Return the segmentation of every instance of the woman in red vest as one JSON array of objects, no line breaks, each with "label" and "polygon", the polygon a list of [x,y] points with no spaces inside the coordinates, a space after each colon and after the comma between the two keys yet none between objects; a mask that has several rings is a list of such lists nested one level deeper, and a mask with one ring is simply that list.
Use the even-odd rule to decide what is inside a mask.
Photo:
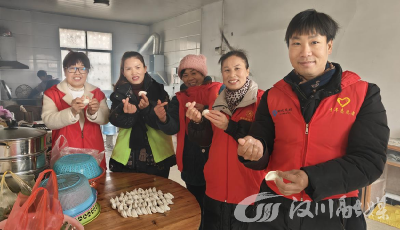
[{"label": "woman in red vest", "polygon": [[181,178],[186,184],[187,189],[195,196],[202,210],[203,207],[203,200],[206,188],[206,184],[203,171],[205,163],[207,162],[209,149],[208,147],[201,147],[197,144],[189,140],[187,134],[187,125],[190,121],[185,115],[187,108],[185,103],[196,101],[196,108],[201,111],[209,108],[215,100],[219,92],[223,87],[222,83],[212,81],[211,77],[207,76],[206,56],[200,55],[193,55],[192,54],[184,57],[181,61],[178,70],[178,75],[184,83],[181,87],[181,92],[176,93],[169,104],[167,113],[161,103],[154,109],[159,119],[158,124],[159,128],[168,135],[172,135],[177,134],[177,146],[176,155],[178,168],[181,172]]},{"label": "woman in red vest", "polygon": [[[63,67],[66,78],[60,83],[53,86],[45,92],[43,99],[42,119],[46,126],[53,130],[52,133],[53,146],[60,135],[65,136],[68,142],[68,147],[95,149],[100,152],[104,151],[104,144],[100,126],[108,123],[109,110],[106,102],[106,98],[103,92],[97,87],[86,82],[90,67],[90,62],[88,58],[84,53],[70,51],[63,60]],[[104,156],[100,166],[106,168],[105,158]]]},{"label": "woman in red vest", "polygon": [[[263,93],[255,82],[249,79],[249,66],[247,57],[243,51],[235,50],[229,52],[221,57],[219,61],[223,78],[223,82],[226,87],[219,95],[213,104],[212,109],[203,111],[203,114],[195,107],[197,102],[189,103],[186,115],[191,121],[188,128],[190,140],[197,143],[201,146],[210,146],[209,154],[209,158],[204,168],[204,172],[206,183],[206,195],[204,199],[204,208],[203,215],[204,220],[203,227],[208,230],[219,229],[246,229],[247,223],[238,221],[234,216],[234,212],[239,203],[249,196],[258,194],[260,185],[265,175],[262,171],[255,171],[244,166],[240,161],[237,155],[237,140],[247,135],[249,129],[259,102]],[[250,205],[253,201],[245,204]],[[246,210],[251,211],[252,207]]]}]

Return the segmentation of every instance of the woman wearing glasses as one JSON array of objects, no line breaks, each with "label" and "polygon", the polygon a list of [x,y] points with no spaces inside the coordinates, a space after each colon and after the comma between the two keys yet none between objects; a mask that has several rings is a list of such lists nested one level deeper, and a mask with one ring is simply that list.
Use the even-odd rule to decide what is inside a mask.
[{"label": "woman wearing glasses", "polygon": [[[97,87],[86,82],[87,77],[90,69],[90,62],[88,58],[84,53],[70,51],[63,60],[63,67],[66,78],[60,83],[45,91],[43,99],[42,117],[43,121],[47,127],[53,130],[52,135],[53,145],[61,135],[65,136],[68,142],[68,147],[97,149],[100,152],[104,151],[104,144],[100,126],[108,123],[109,110],[106,103],[106,98],[103,92]],[[103,158],[100,166],[106,168],[105,158]]]}]

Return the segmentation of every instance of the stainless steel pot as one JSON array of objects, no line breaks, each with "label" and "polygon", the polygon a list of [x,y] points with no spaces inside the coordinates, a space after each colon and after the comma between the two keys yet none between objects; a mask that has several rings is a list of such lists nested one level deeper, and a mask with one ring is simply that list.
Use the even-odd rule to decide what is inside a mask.
[{"label": "stainless steel pot", "polygon": [[15,129],[0,128],[0,173],[4,173],[5,171],[10,170],[15,173],[37,173],[41,171],[46,167],[45,154],[47,148],[46,145],[46,137],[47,133],[46,131],[33,128],[19,127]]}]

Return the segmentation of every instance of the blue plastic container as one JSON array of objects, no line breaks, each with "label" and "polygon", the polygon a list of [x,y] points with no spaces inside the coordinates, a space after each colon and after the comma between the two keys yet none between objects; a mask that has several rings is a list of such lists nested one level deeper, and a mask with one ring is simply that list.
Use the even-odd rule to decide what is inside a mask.
[{"label": "blue plastic container", "polygon": [[[66,173],[64,174],[57,175],[57,182],[58,186],[59,198],[63,211],[63,213],[69,216],[74,217],[78,216],[86,211],[96,202],[97,198],[97,193],[95,189],[90,187],[88,180],[84,175],[77,173]],[[41,181],[40,187],[45,187],[48,179]]]},{"label": "blue plastic container", "polygon": [[53,167],[53,169],[57,175],[72,172],[80,173],[84,175],[86,178],[91,179],[95,178],[101,175],[103,171],[101,167],[98,164],[96,160],[93,156],[86,154],[70,154],[62,157],[56,161]]}]

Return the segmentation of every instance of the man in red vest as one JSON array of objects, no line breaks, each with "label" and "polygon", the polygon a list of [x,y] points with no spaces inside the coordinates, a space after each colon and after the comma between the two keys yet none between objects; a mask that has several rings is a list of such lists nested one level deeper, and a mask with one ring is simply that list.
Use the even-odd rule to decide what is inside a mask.
[{"label": "man in red vest", "polygon": [[289,51],[289,59],[294,69],[285,77],[264,93],[248,136],[239,140],[238,155],[245,159],[244,163],[247,167],[271,172],[263,182],[257,200],[258,212],[256,218],[251,219],[250,229],[353,229],[366,229],[366,225],[358,197],[358,190],[378,179],[384,170],[389,133],[385,108],[381,101],[379,86],[361,80],[356,73],[341,70],[341,65],[327,61],[332,51],[333,42],[339,25],[328,15],[312,10],[306,10],[296,15],[289,24],[285,38]]}]

